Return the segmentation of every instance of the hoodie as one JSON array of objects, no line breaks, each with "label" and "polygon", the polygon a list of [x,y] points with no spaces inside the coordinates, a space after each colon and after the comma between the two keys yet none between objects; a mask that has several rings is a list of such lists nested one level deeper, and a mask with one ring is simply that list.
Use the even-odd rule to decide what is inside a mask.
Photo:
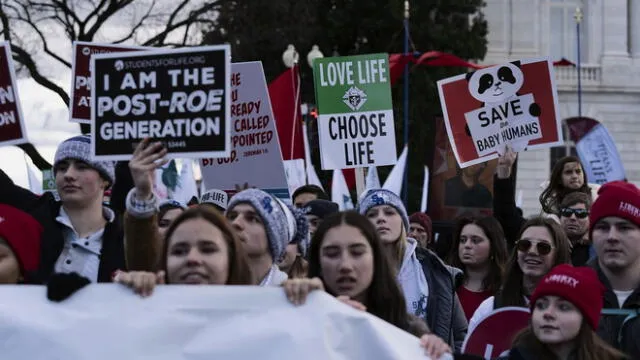
[{"label": "hoodie", "polygon": [[412,238],[407,238],[407,242],[401,266],[397,276],[397,280],[401,287],[406,300],[407,308],[408,313],[423,319],[425,319],[429,293],[429,289],[422,265],[418,260],[416,256],[416,249],[418,245],[416,240]]}]

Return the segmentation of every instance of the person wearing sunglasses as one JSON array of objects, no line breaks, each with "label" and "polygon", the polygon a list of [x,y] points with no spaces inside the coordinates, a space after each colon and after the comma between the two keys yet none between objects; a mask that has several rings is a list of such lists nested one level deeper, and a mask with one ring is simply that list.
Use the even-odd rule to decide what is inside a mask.
[{"label": "person wearing sunglasses", "polygon": [[495,309],[508,306],[525,307],[529,306],[529,299],[540,279],[546,275],[552,268],[560,264],[570,264],[570,255],[569,242],[563,230],[555,220],[539,216],[527,220],[519,233],[518,240],[508,262],[505,280],[495,296],[490,297],[482,302],[469,321],[469,329],[473,328],[485,317]]},{"label": "person wearing sunglasses", "polygon": [[565,196],[560,204],[560,209],[558,213],[561,224],[570,242],[571,248],[571,261],[574,266],[583,266],[591,259],[595,257],[595,252],[588,239],[589,217],[591,202],[590,196],[581,192],[574,192]]}]

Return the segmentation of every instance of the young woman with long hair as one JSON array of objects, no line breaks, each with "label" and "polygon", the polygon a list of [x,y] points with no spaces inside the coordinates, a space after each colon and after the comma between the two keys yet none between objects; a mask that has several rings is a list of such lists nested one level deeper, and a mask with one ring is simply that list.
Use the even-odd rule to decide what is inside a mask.
[{"label": "young woman with long hair", "polygon": [[596,334],[603,303],[604,286],[599,281],[596,273],[593,269],[585,267],[575,267],[563,264],[554,268],[542,279],[531,297],[531,320],[529,326],[515,337],[509,356],[504,358],[512,360],[522,359],[585,360],[614,360],[626,358],[624,354],[610,346]]},{"label": "young woman with long hair", "polygon": [[[397,282],[375,228],[365,217],[353,211],[331,214],[320,224],[312,239],[309,251],[309,279],[291,279],[284,282],[283,286],[289,300],[296,305],[303,304],[308,293],[314,290],[324,290],[357,308],[364,310],[400,328],[417,336],[428,334],[428,328],[422,320],[408,313],[404,297]],[[442,342],[445,348],[449,348]]]},{"label": "young woman with long hair", "polygon": [[359,207],[360,214],[365,215],[373,225],[381,241],[383,250],[389,259],[393,270],[400,285],[406,300],[408,312],[424,320],[434,333],[448,342],[451,347],[457,350],[461,348],[467,328],[467,322],[462,307],[456,294],[457,282],[462,279],[462,271],[448,266],[435,254],[429,250],[419,247],[416,240],[406,235],[409,229],[409,220],[406,209],[402,201],[397,195],[390,191],[382,189],[371,189],[361,197]]},{"label": "young woman with long hair", "polygon": [[[122,283],[134,289],[136,293],[145,296],[150,295],[156,284],[223,285],[249,285],[253,283],[246,255],[242,245],[224,216],[218,212],[204,207],[194,207],[185,211],[174,220],[167,230],[164,237],[164,248],[159,272],[136,271],[130,272],[117,272],[114,277],[114,282]],[[140,234],[140,236],[152,236],[152,234]]]},{"label": "young woman with long hair", "polygon": [[483,301],[497,292],[502,283],[508,255],[504,233],[498,221],[492,217],[463,217],[456,222],[452,238],[454,243],[449,254],[449,264],[457,268],[462,269],[464,274],[463,283],[458,287],[457,293],[468,321],[477,308]]},{"label": "young woman with long hair", "polygon": [[555,266],[561,264],[567,264],[571,262],[568,238],[560,226],[552,219],[541,217],[535,217],[528,220],[523,226],[518,237],[515,248],[512,252],[507,268],[506,276],[502,286],[495,296],[490,297],[481,303],[469,322],[469,327],[473,328],[484,317],[495,309],[508,306],[528,307],[529,299],[539,281]]}]

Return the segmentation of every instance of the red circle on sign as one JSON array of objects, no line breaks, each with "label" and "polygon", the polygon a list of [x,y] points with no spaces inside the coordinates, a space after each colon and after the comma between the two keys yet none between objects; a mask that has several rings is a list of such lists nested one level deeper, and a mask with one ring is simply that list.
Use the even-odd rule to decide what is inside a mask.
[{"label": "red circle on sign", "polygon": [[529,309],[521,307],[504,307],[493,311],[484,318],[473,328],[469,330],[469,335],[465,341],[462,348],[462,353],[481,356],[486,359],[490,359],[498,357],[504,352],[510,349],[514,336],[527,327],[530,317]]}]

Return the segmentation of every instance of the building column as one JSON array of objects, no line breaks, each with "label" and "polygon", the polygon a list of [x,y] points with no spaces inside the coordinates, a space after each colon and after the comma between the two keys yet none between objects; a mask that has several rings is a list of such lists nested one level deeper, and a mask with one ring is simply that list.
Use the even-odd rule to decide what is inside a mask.
[{"label": "building column", "polygon": [[630,13],[628,18],[630,22],[630,29],[631,53],[634,58],[640,58],[640,1],[635,0],[631,0],[629,3],[630,9]]},{"label": "building column", "polygon": [[607,0],[602,3],[603,9],[603,19],[604,23],[603,30],[603,45],[604,47],[603,60],[609,58],[629,58],[627,42],[628,36],[628,25],[627,0]]}]

